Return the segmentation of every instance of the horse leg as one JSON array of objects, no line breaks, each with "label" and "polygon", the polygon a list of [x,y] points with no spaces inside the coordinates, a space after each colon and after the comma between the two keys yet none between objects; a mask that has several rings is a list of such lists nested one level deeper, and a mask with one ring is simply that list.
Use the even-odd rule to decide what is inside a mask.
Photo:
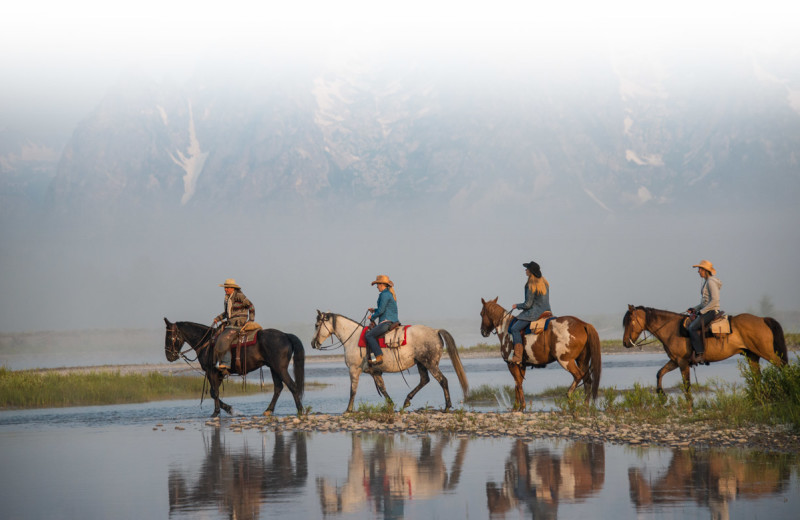
[{"label": "horse leg", "polygon": [[284,384],[280,376],[277,371],[271,368],[270,369],[274,387],[273,396],[271,401],[267,409],[263,413],[264,417],[273,414],[276,403],[279,397],[282,392]]},{"label": "horse leg", "polygon": [[218,417],[220,414],[220,409],[225,410],[228,414],[232,414],[232,408],[226,403],[221,400],[219,396],[219,388],[221,383],[221,379],[219,373],[215,368],[207,372],[206,375],[209,382],[210,393],[215,403],[214,411],[211,417]]},{"label": "horse leg", "polygon": [[[758,355],[750,351],[744,351],[744,353],[751,369],[755,374],[760,374],[760,359]],[[765,357],[769,363],[771,360]]]},{"label": "horse leg", "polygon": [[373,374],[373,379],[375,383],[379,393],[381,395],[385,398],[386,402],[393,405],[393,401],[386,390],[385,383],[383,379],[382,374],[378,373]]},{"label": "horse leg", "polygon": [[513,363],[508,363],[508,368],[515,382],[515,401],[513,409],[524,411],[525,409],[525,400],[522,385],[525,374],[525,369],[524,365],[520,365]]},{"label": "horse leg", "polygon": [[[418,362],[417,365],[418,371],[420,376],[420,380],[418,384],[407,396],[404,402],[402,409],[407,408],[410,404],[413,397],[426,385],[427,385],[430,379],[429,376],[428,371],[425,366]],[[449,396],[446,395],[448,404],[449,404]]]},{"label": "horse leg", "polygon": [[674,360],[670,360],[657,372],[657,392],[660,396],[664,394],[662,383],[663,376],[668,373],[678,368],[678,364]]},{"label": "horse leg", "polygon": [[348,405],[344,413],[348,413],[353,411],[354,400],[359,383],[359,379],[361,371],[359,366],[350,366],[350,396]]},{"label": "horse leg", "polygon": [[443,390],[446,404],[445,408],[445,412],[449,410],[452,406],[450,397],[448,380],[446,378],[443,374],[438,366],[433,366],[429,368],[431,374],[439,383]]},{"label": "horse leg", "polygon": [[[566,362],[558,361],[561,366],[570,373],[573,377],[573,382],[568,389],[567,396],[571,396],[574,391],[577,387],[584,375],[581,371],[577,365],[576,361],[574,359]],[[588,400],[588,393],[587,398]]]}]

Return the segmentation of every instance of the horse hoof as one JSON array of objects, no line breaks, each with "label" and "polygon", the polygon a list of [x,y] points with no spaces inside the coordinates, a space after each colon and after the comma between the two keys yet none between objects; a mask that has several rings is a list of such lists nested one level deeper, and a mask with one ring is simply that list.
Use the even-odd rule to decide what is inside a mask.
[{"label": "horse hoof", "polygon": [[265,410],[262,415],[267,417],[272,415],[273,412],[269,410]]}]

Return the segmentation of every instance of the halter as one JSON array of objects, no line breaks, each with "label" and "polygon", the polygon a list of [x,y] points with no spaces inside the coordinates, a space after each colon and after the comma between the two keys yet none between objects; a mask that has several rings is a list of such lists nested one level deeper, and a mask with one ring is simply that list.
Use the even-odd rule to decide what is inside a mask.
[{"label": "halter", "polygon": [[[652,332],[648,327],[647,312],[643,307],[642,310],[645,316],[642,330],[640,333],[642,337],[641,341],[630,341],[632,348],[635,347],[641,351],[645,346],[656,343],[661,343],[656,334],[668,324],[666,322]],[[624,345],[625,338],[623,339],[623,347]],[[647,339],[649,334],[649,340]]]},{"label": "halter", "polygon": [[[198,360],[200,351],[206,348],[211,343],[205,339],[214,329],[211,326],[201,337],[198,342],[198,347],[190,346],[181,352],[179,347],[175,348],[178,352],[178,356],[184,360],[193,370],[203,373],[190,364]],[[171,347],[180,341],[180,344],[187,343],[186,339],[183,334],[178,328],[177,323],[173,323],[168,326],[168,331],[170,335],[169,339]],[[196,354],[195,359],[191,359],[186,355],[190,350],[194,350]]]},{"label": "halter", "polygon": [[[329,336],[333,340],[334,335],[339,340],[339,344],[335,344],[325,347],[321,343],[317,350],[334,350],[343,347],[345,343],[349,341],[356,333],[357,327],[355,327],[352,333],[343,342],[335,332],[336,324],[335,325],[337,314],[332,313],[325,313],[332,318],[334,331],[327,325],[327,318],[322,321]],[[369,313],[367,310],[360,322],[354,322],[363,327],[366,325],[366,319]],[[319,335],[315,334],[315,339]]]}]

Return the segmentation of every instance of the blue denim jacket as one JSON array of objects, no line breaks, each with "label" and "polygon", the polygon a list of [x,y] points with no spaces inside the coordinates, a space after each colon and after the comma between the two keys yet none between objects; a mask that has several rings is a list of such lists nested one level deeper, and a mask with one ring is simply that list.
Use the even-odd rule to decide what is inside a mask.
[{"label": "blue denim jacket", "polygon": [[551,311],[549,300],[549,286],[546,294],[535,293],[529,289],[527,283],[525,286],[525,302],[517,304],[517,308],[522,311],[517,317],[518,320],[533,321],[537,320],[542,313],[546,311]]},{"label": "blue denim jacket", "polygon": [[377,322],[388,321],[396,322],[399,321],[397,304],[392,295],[391,291],[387,288],[380,292],[377,302],[377,306],[370,319]]}]

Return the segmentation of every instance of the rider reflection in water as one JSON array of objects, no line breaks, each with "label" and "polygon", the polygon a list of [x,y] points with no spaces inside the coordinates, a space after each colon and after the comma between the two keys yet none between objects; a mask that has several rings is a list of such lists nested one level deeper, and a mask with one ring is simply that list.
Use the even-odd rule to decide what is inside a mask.
[{"label": "rider reflection in water", "polygon": [[377,302],[377,308],[370,308],[367,310],[371,313],[370,321],[374,322],[378,320],[376,325],[367,331],[365,335],[365,339],[370,351],[370,365],[376,365],[383,362],[382,351],[378,342],[378,338],[389,330],[392,324],[399,321],[398,314],[398,309],[396,301],[396,294],[392,282],[387,275],[378,275],[371,285],[376,285],[379,292],[379,296]]}]

